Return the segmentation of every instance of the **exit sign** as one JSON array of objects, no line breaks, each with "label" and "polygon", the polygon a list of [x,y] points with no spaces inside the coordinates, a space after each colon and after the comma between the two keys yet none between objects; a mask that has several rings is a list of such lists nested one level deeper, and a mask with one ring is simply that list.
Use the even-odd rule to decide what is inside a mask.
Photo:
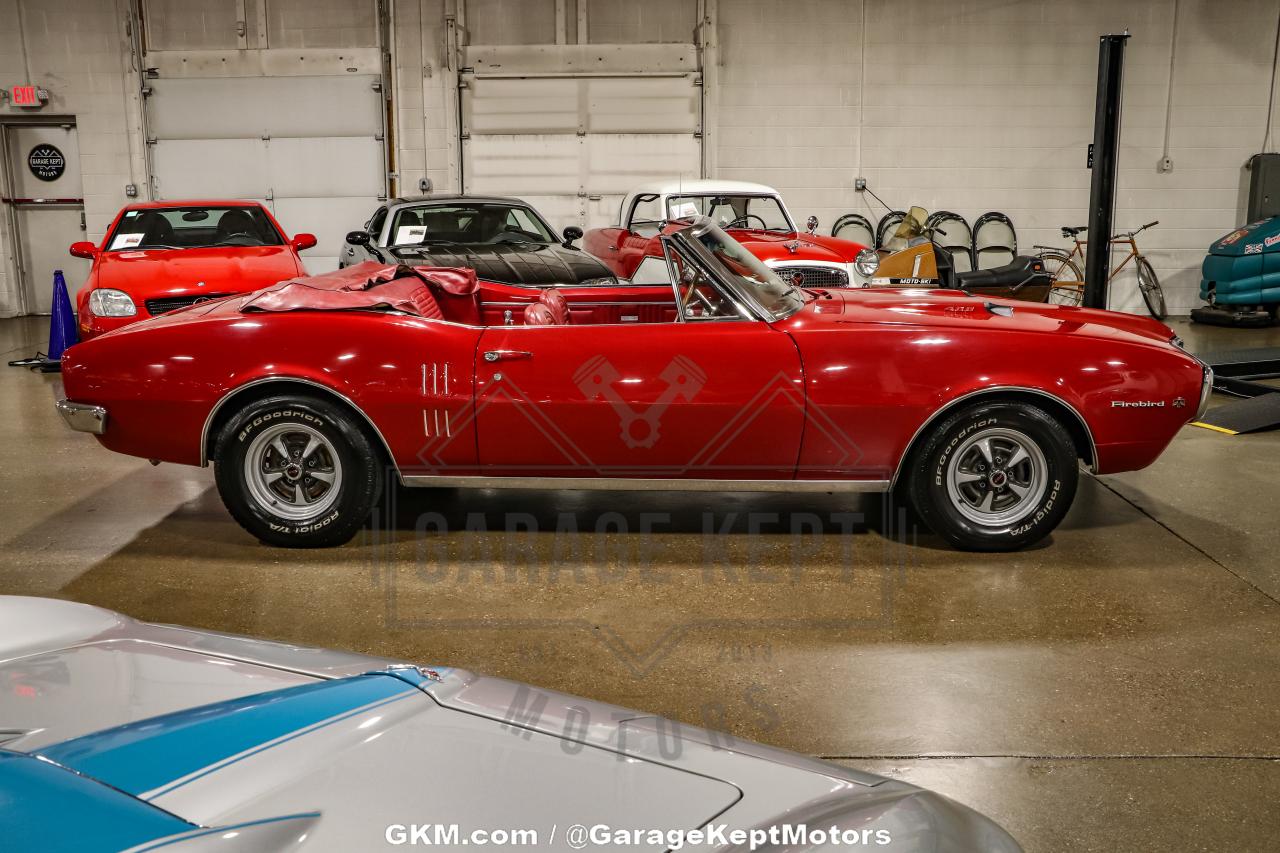
[{"label": "exit sign", "polygon": [[30,85],[12,87],[10,91],[10,102],[13,107],[40,107],[42,103],[40,96],[41,92],[36,86]]}]

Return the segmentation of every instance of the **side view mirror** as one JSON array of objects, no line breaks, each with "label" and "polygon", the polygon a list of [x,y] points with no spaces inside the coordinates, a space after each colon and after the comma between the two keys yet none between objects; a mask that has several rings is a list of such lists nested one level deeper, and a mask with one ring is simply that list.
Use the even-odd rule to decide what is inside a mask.
[{"label": "side view mirror", "polygon": [[306,233],[298,233],[293,236],[290,243],[296,251],[302,251],[313,247],[317,245],[317,239],[314,234]]},{"label": "side view mirror", "polygon": [[574,226],[568,226],[563,231],[564,242],[561,244],[568,248],[572,247],[573,241],[580,239],[584,236],[584,232],[580,227]]},{"label": "side view mirror", "polygon": [[75,257],[93,260],[98,254],[98,248],[91,241],[79,241],[70,245],[69,250],[69,254]]},{"label": "side view mirror", "polygon": [[361,231],[352,231],[347,234],[345,238],[346,243],[353,245],[363,245],[367,246],[370,242],[370,236],[367,232]]},{"label": "side view mirror", "polygon": [[807,220],[806,225],[808,234],[815,234],[819,225],[819,221],[817,217],[813,215],[810,215]]}]

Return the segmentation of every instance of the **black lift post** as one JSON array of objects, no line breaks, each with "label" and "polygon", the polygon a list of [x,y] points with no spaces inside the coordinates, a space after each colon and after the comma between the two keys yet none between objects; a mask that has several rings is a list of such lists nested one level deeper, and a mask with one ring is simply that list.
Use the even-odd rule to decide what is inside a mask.
[{"label": "black lift post", "polygon": [[1107,283],[1110,261],[1110,238],[1113,226],[1122,101],[1123,63],[1126,43],[1130,36],[1127,31],[1121,35],[1109,34],[1101,37],[1095,115],[1094,136],[1090,159],[1092,171],[1085,280],[1083,302],[1086,307],[1106,309],[1107,305]]}]

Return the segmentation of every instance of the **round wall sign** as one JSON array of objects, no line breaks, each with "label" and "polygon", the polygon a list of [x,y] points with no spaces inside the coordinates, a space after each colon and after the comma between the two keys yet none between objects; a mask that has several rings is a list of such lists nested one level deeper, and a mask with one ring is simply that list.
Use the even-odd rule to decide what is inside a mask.
[{"label": "round wall sign", "polygon": [[56,147],[48,143],[35,146],[30,152],[28,158],[28,165],[31,172],[35,177],[43,181],[55,181],[65,173],[66,162],[62,152]]}]

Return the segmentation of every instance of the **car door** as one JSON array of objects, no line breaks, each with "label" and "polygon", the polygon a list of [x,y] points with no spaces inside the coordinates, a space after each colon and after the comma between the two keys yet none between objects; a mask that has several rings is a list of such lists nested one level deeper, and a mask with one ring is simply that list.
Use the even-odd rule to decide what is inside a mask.
[{"label": "car door", "polygon": [[798,353],[789,335],[755,320],[603,325],[500,326],[484,329],[478,348],[476,366],[476,411],[478,454],[483,473],[493,476],[671,478],[745,480],[793,478],[804,420],[803,387]]}]

